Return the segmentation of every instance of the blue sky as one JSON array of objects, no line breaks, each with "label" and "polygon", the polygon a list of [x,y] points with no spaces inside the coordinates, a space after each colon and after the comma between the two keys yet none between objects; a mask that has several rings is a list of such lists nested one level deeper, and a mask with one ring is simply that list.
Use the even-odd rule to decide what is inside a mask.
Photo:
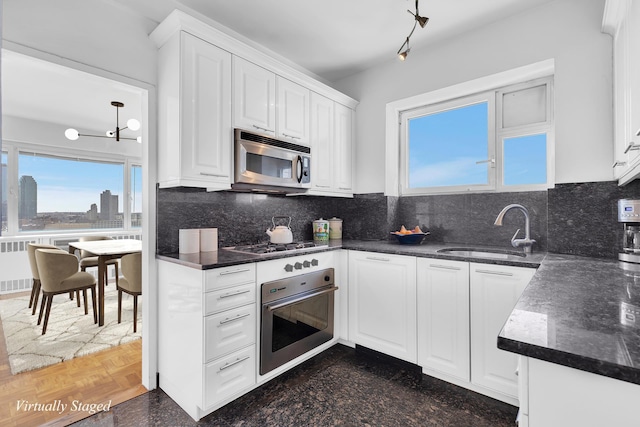
[{"label": "blue sky", "polygon": [[[19,167],[18,176],[29,175],[33,176],[38,186],[38,212],[57,212],[61,211],[84,212],[90,209],[92,203],[96,204],[100,211],[100,194],[106,189],[119,196],[119,212],[123,211],[123,165],[94,162],[80,162],[71,160],[43,157],[21,154],[19,158]],[[136,189],[138,193],[135,202],[136,208],[140,212],[141,202],[141,173],[136,176]]]},{"label": "blue sky", "polygon": [[[475,164],[488,158],[488,104],[483,102],[414,118],[409,120],[409,188],[444,186],[488,184],[488,163]],[[546,134],[537,134],[505,139],[504,146],[504,184],[508,185],[546,183]]]}]

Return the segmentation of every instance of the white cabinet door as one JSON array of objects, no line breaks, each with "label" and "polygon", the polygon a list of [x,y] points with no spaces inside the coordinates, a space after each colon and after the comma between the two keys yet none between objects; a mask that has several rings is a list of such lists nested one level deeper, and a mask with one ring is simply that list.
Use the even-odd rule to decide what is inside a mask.
[{"label": "white cabinet door", "polygon": [[415,257],[402,256],[355,251],[349,251],[349,339],[355,343],[416,364],[417,359],[416,344],[416,261]]},{"label": "white cabinet door", "polygon": [[624,21],[622,22],[614,39],[613,48],[614,65],[613,66],[614,80],[613,84],[614,88],[614,175],[618,180],[629,168],[629,160],[630,155],[625,151],[630,141],[629,110],[628,48],[628,28]]},{"label": "white cabinet door", "polygon": [[233,122],[235,127],[265,133],[275,137],[276,123],[275,119],[276,111],[275,74],[261,67],[234,55],[233,58],[233,109],[234,113]]},{"label": "white cabinet door", "polygon": [[336,102],[335,107],[335,139],[333,155],[333,161],[336,168],[334,171],[335,179],[334,188],[340,192],[353,192],[353,162],[354,158],[353,151],[353,110]]},{"label": "white cabinet door", "polygon": [[334,164],[333,157],[334,131],[334,101],[315,93],[311,93],[311,113],[310,124],[311,130],[310,141],[312,152],[311,184],[313,189],[324,190],[331,190],[333,179],[333,168]]},{"label": "white cabinet door", "polygon": [[309,125],[310,111],[310,90],[304,87],[279,76],[276,77],[277,88],[277,136],[282,139],[286,139],[296,143],[308,144],[310,131]]},{"label": "white cabinet door", "polygon": [[204,408],[208,408],[227,399],[239,393],[255,384],[256,366],[256,351],[255,346],[251,346],[230,355],[216,360],[204,366],[204,399],[203,397]]},{"label": "white cabinet door", "polygon": [[160,130],[158,138],[158,179],[161,187],[186,186],[220,189],[229,189],[231,182],[231,151],[233,136],[231,121],[231,54],[185,32],[179,32],[159,50],[159,122]]},{"label": "white cabinet door", "polygon": [[231,77],[231,54],[195,37],[183,33],[182,56],[182,92],[181,101],[182,113],[181,117],[182,165],[183,176],[199,178],[206,177],[211,180],[230,184],[230,179],[232,134],[230,109],[231,93],[230,87]]},{"label": "white cabinet door", "polygon": [[450,375],[465,381],[470,381],[469,312],[469,263],[465,262],[423,258],[417,258],[417,326],[418,364],[424,368]]},{"label": "white cabinet door", "polygon": [[[640,2],[632,0],[629,4],[629,11],[626,24],[628,31],[629,51],[628,49],[629,71],[628,75],[629,81],[629,127],[630,137],[636,146],[640,146],[640,138],[637,134],[640,130]],[[634,152],[634,159],[632,163],[636,164],[640,155],[640,149]]]},{"label": "white cabinet door", "polygon": [[471,325],[471,382],[515,398],[518,396],[518,382],[516,374],[517,362],[517,355],[497,348],[497,337],[505,322],[509,316],[522,292],[534,274],[536,269],[475,263],[470,263]]}]

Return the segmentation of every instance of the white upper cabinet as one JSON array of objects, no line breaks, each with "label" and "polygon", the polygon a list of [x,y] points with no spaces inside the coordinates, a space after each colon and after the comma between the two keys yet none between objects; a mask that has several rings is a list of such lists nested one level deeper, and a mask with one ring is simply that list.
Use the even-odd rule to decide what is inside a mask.
[{"label": "white upper cabinet", "polygon": [[334,102],[326,97],[319,95],[315,93],[311,93],[311,116],[310,123],[311,131],[310,140],[312,152],[312,177],[311,182],[312,188],[321,191],[330,191],[333,187],[333,168],[334,164],[332,156],[334,141]]},{"label": "white upper cabinet", "polygon": [[628,0],[607,0],[605,7],[603,22],[603,31],[613,35],[613,62],[614,126],[614,177],[619,180],[619,184],[625,184],[640,176],[640,136],[636,134],[640,131],[640,54],[640,2]]},{"label": "white upper cabinet", "polygon": [[231,150],[233,133],[231,123],[231,54],[185,32],[178,32],[159,50],[159,123],[163,129],[159,132],[158,171],[160,186],[191,186],[218,189],[229,189],[231,182]]},{"label": "white upper cabinet", "polygon": [[308,194],[314,194],[347,197],[353,197],[353,151],[354,147],[353,140],[353,124],[354,110],[315,93],[311,93],[311,134],[310,141],[312,152],[312,177],[311,181],[312,187]]},{"label": "white upper cabinet", "polygon": [[[159,46],[158,77],[158,174],[160,187],[183,186],[222,190],[231,189],[233,169],[234,128],[239,128],[302,145],[316,145],[311,148],[313,181],[314,168],[319,175],[318,187],[313,187],[309,194],[352,197],[353,155],[353,124],[356,101],[311,77],[179,10],[174,10],[149,36]],[[313,107],[311,99],[312,94],[323,101]],[[315,133],[314,143],[310,140],[313,128]]]},{"label": "white upper cabinet", "polygon": [[234,55],[233,60],[233,105],[234,115],[233,119],[234,127],[269,134],[275,137],[276,133],[276,77],[274,73]]},{"label": "white upper cabinet", "polygon": [[310,90],[304,87],[279,76],[276,77],[277,95],[277,125],[276,129],[278,138],[290,140],[297,143],[308,144],[310,131]]}]

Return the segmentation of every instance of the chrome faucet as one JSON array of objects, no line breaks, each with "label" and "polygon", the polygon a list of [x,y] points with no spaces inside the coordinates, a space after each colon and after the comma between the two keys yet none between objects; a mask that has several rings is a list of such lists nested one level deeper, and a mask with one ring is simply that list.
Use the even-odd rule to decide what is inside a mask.
[{"label": "chrome faucet", "polygon": [[525,217],[525,235],[524,239],[517,239],[516,237],[520,231],[520,228],[516,231],[511,240],[512,247],[523,247],[525,253],[531,253],[531,247],[536,241],[530,238],[530,220],[528,210],[523,206],[519,204],[510,204],[503,208],[501,212],[498,215],[493,225],[499,226],[503,226],[502,222],[505,215],[508,211],[515,208],[520,209],[523,213]]}]

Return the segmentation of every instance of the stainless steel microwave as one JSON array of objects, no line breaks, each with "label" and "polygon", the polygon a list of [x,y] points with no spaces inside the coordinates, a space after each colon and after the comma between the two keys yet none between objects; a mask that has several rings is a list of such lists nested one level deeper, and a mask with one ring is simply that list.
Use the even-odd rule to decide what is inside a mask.
[{"label": "stainless steel microwave", "polygon": [[234,149],[234,182],[232,186],[232,190],[249,191],[304,192],[310,187],[310,168],[311,158],[310,147],[296,144],[280,140],[264,135],[235,128]]}]

